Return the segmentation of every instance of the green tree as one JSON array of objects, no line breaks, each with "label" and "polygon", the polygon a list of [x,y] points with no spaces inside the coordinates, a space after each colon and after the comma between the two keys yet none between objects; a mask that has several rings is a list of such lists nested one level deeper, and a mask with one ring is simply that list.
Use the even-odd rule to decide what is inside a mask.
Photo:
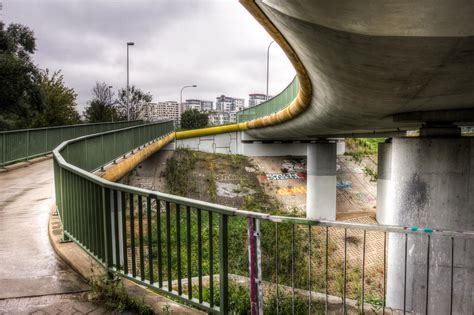
[{"label": "green tree", "polygon": [[42,94],[38,83],[40,79],[40,75],[38,70],[31,60],[31,56],[36,49],[36,45],[33,31],[24,25],[16,24],[10,24],[6,29],[4,23],[0,22],[0,130],[30,127],[35,116],[43,110],[44,103],[42,99]]},{"label": "green tree", "polygon": [[[143,109],[142,105],[145,103],[148,103],[152,101],[152,95],[148,92],[144,92],[140,89],[134,86],[131,86],[129,92],[129,97],[130,107],[129,105],[130,120],[136,120],[140,118]],[[121,88],[118,93],[117,108],[121,116],[126,119],[127,117],[127,96],[126,89]]]},{"label": "green tree", "polygon": [[181,116],[181,127],[184,129],[194,129],[206,127],[208,126],[208,121],[209,121],[207,113],[198,111],[197,109],[192,109],[185,111]]},{"label": "green tree", "polygon": [[32,123],[32,127],[54,126],[75,124],[80,123],[79,115],[76,109],[76,99],[77,95],[73,89],[66,86],[61,71],[56,71],[51,76],[48,68],[44,71],[39,71],[39,85],[42,96],[43,97],[44,107],[40,113],[35,117]]},{"label": "green tree", "polygon": [[92,91],[93,93],[93,99],[89,101],[87,106],[84,112],[84,115],[87,121],[92,123],[99,122],[107,122],[121,120],[122,118],[116,108],[113,100],[114,94],[111,90],[110,86],[104,82],[100,83],[97,81]]}]

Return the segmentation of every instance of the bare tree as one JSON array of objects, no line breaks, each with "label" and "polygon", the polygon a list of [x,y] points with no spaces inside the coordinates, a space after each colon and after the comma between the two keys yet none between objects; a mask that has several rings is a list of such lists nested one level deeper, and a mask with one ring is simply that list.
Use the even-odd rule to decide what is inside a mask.
[{"label": "bare tree", "polygon": [[94,99],[104,104],[111,105],[113,104],[113,101],[114,93],[109,85],[104,82],[101,83],[97,82],[93,88],[93,95]]},{"label": "bare tree", "polygon": [[89,122],[102,122],[115,121],[123,119],[119,114],[117,110],[116,105],[114,101],[114,94],[109,85],[104,82],[100,83],[97,81],[92,90],[93,97],[91,101],[89,101],[87,106],[84,112],[84,115]]},{"label": "bare tree", "polygon": [[[130,116],[130,120],[135,120],[140,118],[140,115],[143,109],[142,105],[152,101],[152,95],[148,92],[144,92],[135,86],[131,86],[129,92],[129,99],[130,103],[129,108]],[[127,90],[123,88],[118,91],[117,108],[123,118],[127,116]]]}]

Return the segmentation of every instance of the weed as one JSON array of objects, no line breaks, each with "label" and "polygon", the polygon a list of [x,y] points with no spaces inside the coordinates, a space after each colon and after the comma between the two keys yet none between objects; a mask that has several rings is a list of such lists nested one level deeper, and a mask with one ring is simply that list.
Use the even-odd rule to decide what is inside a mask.
[{"label": "weed", "polygon": [[118,312],[129,312],[139,314],[152,314],[154,313],[151,307],[144,302],[143,298],[140,300],[129,295],[126,291],[121,280],[118,275],[114,275],[114,280],[109,282],[98,280],[94,278],[90,280],[91,290],[91,296],[93,301],[102,305],[111,310]]},{"label": "weed", "polygon": [[375,182],[377,179],[377,172],[375,171],[371,168],[366,166],[364,169],[364,173],[365,175],[370,177],[370,181],[371,181]]},{"label": "weed", "polygon": [[169,303],[165,303],[165,304],[162,308],[162,312],[166,314],[170,314],[171,306]]}]

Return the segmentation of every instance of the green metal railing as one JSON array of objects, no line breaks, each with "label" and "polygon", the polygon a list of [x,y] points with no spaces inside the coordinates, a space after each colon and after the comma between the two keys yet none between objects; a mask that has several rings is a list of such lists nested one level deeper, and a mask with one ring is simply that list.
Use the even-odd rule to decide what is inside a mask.
[{"label": "green metal railing", "polygon": [[290,104],[296,97],[298,93],[299,86],[299,82],[296,75],[292,82],[280,93],[267,101],[253,107],[245,109],[237,113],[237,120],[239,123],[248,121],[266,116],[276,112],[284,108]]},{"label": "green metal railing", "polygon": [[21,161],[23,161],[48,154],[63,141],[79,137],[85,135],[133,126],[143,124],[143,121],[138,120],[136,121],[125,121],[105,123],[84,124],[65,126],[16,130],[0,132],[0,167],[4,167],[7,165]]},{"label": "green metal railing", "polygon": [[[457,313],[456,299],[460,299],[463,269],[454,269],[454,259],[464,259],[462,249],[474,245],[474,233],[439,230],[428,228],[393,226],[310,220],[302,218],[277,216],[242,210],[107,181],[90,172],[141,146],[157,140],[173,130],[172,122],[131,127],[124,129],[86,136],[64,142],[53,151],[57,208],[64,228],[64,236],[73,240],[107,268],[109,273],[116,273],[169,296],[208,312],[225,314],[242,301],[232,288],[236,286],[251,287],[244,297],[249,302],[248,309],[252,314],[271,313],[339,313],[368,311],[377,307],[383,314],[388,310],[386,286],[396,287],[389,300],[395,308],[405,311],[427,306],[441,295],[449,297],[451,313]],[[443,274],[449,275],[451,282],[436,287],[435,295],[429,288],[437,274],[429,271],[432,266],[443,266]],[[388,257],[404,279],[390,284],[386,275]],[[411,296],[421,301],[413,304]],[[380,261],[380,265],[374,265],[374,260]]]}]

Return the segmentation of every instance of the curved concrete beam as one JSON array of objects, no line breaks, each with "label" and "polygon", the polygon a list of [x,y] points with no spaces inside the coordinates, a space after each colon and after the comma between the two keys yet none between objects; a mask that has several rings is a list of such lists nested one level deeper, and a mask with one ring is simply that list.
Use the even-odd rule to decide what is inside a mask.
[{"label": "curved concrete beam", "polygon": [[325,1],[256,0],[256,4],[284,37],[305,68],[310,80],[312,93],[309,107],[301,114],[276,126],[247,131],[252,137],[262,139],[315,137],[322,135],[383,131],[387,132],[419,127],[421,122],[394,121],[392,115],[416,111],[452,110],[474,108],[474,35],[474,19],[468,18],[474,10],[474,4],[470,1],[434,1],[424,0],[417,2],[405,0],[388,2],[366,0],[355,2],[351,0]]}]

